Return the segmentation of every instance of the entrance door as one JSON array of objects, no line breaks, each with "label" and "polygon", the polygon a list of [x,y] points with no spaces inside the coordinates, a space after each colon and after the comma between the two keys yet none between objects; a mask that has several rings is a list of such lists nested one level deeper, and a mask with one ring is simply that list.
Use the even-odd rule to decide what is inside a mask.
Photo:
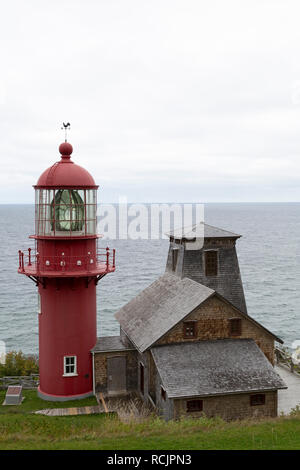
[{"label": "entrance door", "polygon": [[108,386],[107,384],[108,390],[108,394],[113,395],[117,395],[126,393],[126,357],[122,356],[113,357],[107,358],[107,366]]}]

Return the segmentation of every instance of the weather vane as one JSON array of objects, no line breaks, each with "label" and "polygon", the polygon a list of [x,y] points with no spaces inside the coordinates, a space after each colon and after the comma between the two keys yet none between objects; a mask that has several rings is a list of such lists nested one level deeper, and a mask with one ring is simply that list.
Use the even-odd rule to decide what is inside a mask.
[{"label": "weather vane", "polygon": [[70,130],[70,125],[69,121],[68,123],[64,123],[63,121],[63,127],[61,127],[62,131],[64,128],[65,132],[65,142],[67,142],[67,131]]}]

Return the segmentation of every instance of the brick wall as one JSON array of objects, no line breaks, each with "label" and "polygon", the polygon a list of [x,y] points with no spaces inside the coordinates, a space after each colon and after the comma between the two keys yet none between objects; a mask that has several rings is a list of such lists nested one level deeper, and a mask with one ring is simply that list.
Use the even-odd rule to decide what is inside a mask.
[{"label": "brick wall", "polygon": [[137,351],[122,351],[120,352],[101,352],[95,353],[94,360],[95,387],[97,392],[102,392],[107,393],[107,357],[126,356],[126,386],[128,391],[136,390],[137,386]]},{"label": "brick wall", "polygon": [[234,336],[234,338],[252,338],[262,350],[270,362],[274,365],[274,340],[272,336],[243,316],[229,304],[214,295],[206,301],[196,310],[187,316],[184,321],[197,321],[196,328],[196,337],[192,339],[185,339],[183,333],[183,322],[180,322],[158,341],[155,345],[174,343],[184,341],[214,340],[219,339],[231,338],[229,327],[229,318],[241,318],[242,322],[241,336]]},{"label": "brick wall", "polygon": [[242,394],[212,397],[206,397],[202,398],[203,402],[203,412],[186,412],[188,400],[180,399],[174,399],[174,418],[177,419],[181,417],[200,417],[204,415],[208,417],[215,417],[219,416],[225,420],[233,420],[250,418],[269,417],[277,417],[277,391],[265,393],[265,405],[250,406],[250,394]]}]

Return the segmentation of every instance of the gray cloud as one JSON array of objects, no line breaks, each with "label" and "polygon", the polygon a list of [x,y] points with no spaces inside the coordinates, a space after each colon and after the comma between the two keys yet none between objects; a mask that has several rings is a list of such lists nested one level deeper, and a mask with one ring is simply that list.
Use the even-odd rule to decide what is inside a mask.
[{"label": "gray cloud", "polygon": [[74,160],[92,172],[101,188],[100,200],[117,202],[119,195],[125,195],[132,201],[300,201],[300,63],[299,59],[300,31],[298,24],[300,6],[297,1],[254,0],[250,1],[142,0],[89,0],[85,1],[55,0],[47,4],[34,0],[11,0],[5,7],[0,19],[1,72],[0,81],[0,203],[33,202],[32,186],[43,170],[59,158],[57,147],[64,137],[59,125],[66,119],[73,124],[69,140],[74,146]]}]

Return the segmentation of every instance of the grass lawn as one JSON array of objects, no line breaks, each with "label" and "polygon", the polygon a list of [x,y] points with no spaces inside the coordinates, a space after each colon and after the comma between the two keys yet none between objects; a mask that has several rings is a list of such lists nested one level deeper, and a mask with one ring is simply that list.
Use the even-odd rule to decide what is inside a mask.
[{"label": "grass lawn", "polygon": [[[13,449],[87,449],[126,450],[136,449],[173,450],[182,449],[186,450],[199,449],[251,449],[300,449],[300,414],[290,417],[283,417],[258,421],[245,421],[226,423],[219,419],[187,419],[180,421],[167,423],[156,417],[148,418],[141,422],[132,421],[127,423],[120,422],[117,416],[93,415],[86,415],[62,417],[52,417],[31,414],[33,410],[47,408],[95,405],[94,396],[85,400],[69,402],[46,402],[38,398],[35,391],[28,391],[23,392],[25,399],[21,406],[0,406],[0,450]],[[0,392],[0,404],[4,399],[5,392]]]},{"label": "grass lawn", "polygon": [[60,401],[56,402],[47,401],[43,400],[37,396],[37,392],[34,390],[23,390],[22,393],[25,398],[21,405],[17,406],[1,406],[4,400],[6,391],[0,391],[0,416],[3,414],[21,414],[23,415],[29,412],[35,411],[48,408],[59,408],[89,406],[94,406],[98,404],[94,396],[84,399],[80,400],[76,400],[65,402]]}]

